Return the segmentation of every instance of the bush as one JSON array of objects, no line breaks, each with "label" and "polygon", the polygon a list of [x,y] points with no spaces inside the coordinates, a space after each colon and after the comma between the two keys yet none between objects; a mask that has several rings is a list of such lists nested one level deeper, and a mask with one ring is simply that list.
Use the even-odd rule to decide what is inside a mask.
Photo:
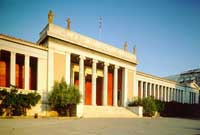
[{"label": "bush", "polygon": [[16,93],[18,92],[16,88],[14,87],[8,91],[4,89],[2,90],[0,90],[0,113],[2,116],[5,112],[6,114],[6,116],[15,116],[26,115],[27,108],[28,109],[29,109],[33,106],[35,106],[38,102],[40,100],[41,96],[35,92],[36,93],[30,93],[26,94],[20,93]]},{"label": "bush", "polygon": [[156,107],[158,112],[160,113],[164,111],[165,107],[165,102],[159,100],[155,100]]},{"label": "bush", "polygon": [[72,112],[76,105],[76,104],[80,103],[81,96],[79,91],[75,86],[71,85],[68,86],[64,80],[63,78],[61,81],[62,82],[55,82],[53,88],[52,92],[49,93],[49,97],[48,100],[50,105],[52,109],[57,111],[60,117],[61,116],[72,116]]},{"label": "bush", "polygon": [[132,100],[134,101],[129,101],[128,106],[142,106],[142,99],[138,97],[138,98]]},{"label": "bush", "polygon": [[147,97],[142,100],[143,111],[143,115],[146,116],[152,117],[155,113],[157,110],[155,102],[156,101],[152,98],[154,97]]},{"label": "bush", "polygon": [[156,104],[154,99],[152,98],[154,97],[147,97],[142,99],[140,98],[135,99],[137,100],[131,101],[129,102],[128,106],[143,106],[143,115],[146,116],[150,116],[150,117],[154,115],[157,110]]}]

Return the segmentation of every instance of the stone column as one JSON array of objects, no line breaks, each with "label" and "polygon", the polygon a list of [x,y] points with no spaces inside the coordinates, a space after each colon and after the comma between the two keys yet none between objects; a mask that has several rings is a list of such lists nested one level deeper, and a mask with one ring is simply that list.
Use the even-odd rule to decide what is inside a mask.
[{"label": "stone column", "polygon": [[176,90],[177,89],[173,88],[173,101],[176,101]]},{"label": "stone column", "polygon": [[181,102],[184,103],[184,92],[185,91],[181,90]]},{"label": "stone column", "polygon": [[25,89],[28,90],[30,89],[29,84],[29,78],[30,72],[29,74],[30,68],[30,57],[27,55],[25,55],[25,77],[24,75],[25,79],[24,81],[25,81],[24,85],[25,83]]},{"label": "stone column", "polygon": [[149,93],[149,96],[153,95],[152,94],[151,90],[152,92],[152,85],[153,84],[149,83],[149,91],[148,89]]},{"label": "stone column", "polygon": [[159,97],[162,102],[163,98],[163,88],[164,87],[160,86],[160,91],[159,89],[160,93],[160,97]]},{"label": "stone column", "polygon": [[103,86],[103,105],[106,106],[107,104],[107,95],[108,81],[108,69],[109,63],[106,63],[105,61],[104,66],[104,73]]},{"label": "stone column", "polygon": [[185,90],[182,90],[182,103],[185,103]]},{"label": "stone column", "polygon": [[71,68],[71,54],[69,52],[65,52],[65,59],[66,63],[65,68],[65,80],[67,84],[70,84],[70,80]]},{"label": "stone column", "polygon": [[179,102],[178,101],[178,97],[177,99],[178,95],[178,91],[179,90],[175,89],[175,101]]},{"label": "stone column", "polygon": [[164,85],[163,90],[163,101],[166,102],[166,87]]},{"label": "stone column", "polygon": [[85,78],[84,71],[84,63],[85,57],[83,56],[79,56],[80,60],[79,61],[79,89],[80,93],[82,96],[80,103],[77,105],[77,116],[80,117],[83,115],[83,108],[84,100],[83,102],[84,97],[83,99],[84,95],[84,76]]},{"label": "stone column", "polygon": [[142,100],[143,96],[143,81],[139,81],[141,82],[140,85],[140,95],[141,93],[140,97]]},{"label": "stone column", "polygon": [[167,87],[167,92],[166,90],[167,94],[166,92],[167,97],[166,101],[167,100],[168,103],[169,101],[169,90],[170,92],[169,87]]},{"label": "stone column", "polygon": [[83,95],[83,91],[84,87],[83,89],[84,83],[83,85],[84,81],[83,82],[84,78],[84,63],[85,57],[83,56],[78,57],[80,58],[79,65],[79,89],[81,93],[81,95]]},{"label": "stone column", "polygon": [[74,72],[71,66],[71,84],[74,85]]},{"label": "stone column", "polygon": [[157,98],[159,101],[160,97],[160,87],[157,83]]},{"label": "stone column", "polygon": [[147,88],[148,84],[149,83],[145,82],[145,87],[144,91],[145,93],[145,97],[147,97]]},{"label": "stone column", "polygon": [[198,92],[194,95],[196,95],[196,99],[195,97],[196,100],[195,103],[198,104],[199,102],[199,92]]},{"label": "stone column", "polygon": [[119,67],[115,65],[114,74],[114,90],[113,103],[114,106],[117,106],[117,102],[118,92],[118,71]]},{"label": "stone column", "polygon": [[15,52],[11,52],[10,65],[10,84],[12,85],[16,85],[16,79],[15,81],[16,77],[15,79],[16,73],[16,65],[15,67],[16,61],[16,53]]},{"label": "stone column", "polygon": [[127,90],[128,83],[128,79],[127,81],[128,77],[128,72],[127,68],[124,68],[123,71],[123,77],[122,75],[123,81],[123,92],[122,90],[123,94],[123,106],[126,107],[127,105],[128,100],[127,96],[128,88]]},{"label": "stone column", "polygon": [[156,99],[156,84],[153,84],[153,92],[154,90],[153,95],[154,99]]},{"label": "stone column", "polygon": [[97,78],[96,71],[96,65],[98,61],[94,59],[93,58],[92,69],[92,105],[96,106],[96,76]]}]

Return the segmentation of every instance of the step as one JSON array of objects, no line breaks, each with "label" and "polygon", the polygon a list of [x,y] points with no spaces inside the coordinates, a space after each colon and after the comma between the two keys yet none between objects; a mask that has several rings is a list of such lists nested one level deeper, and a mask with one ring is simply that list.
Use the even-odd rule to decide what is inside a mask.
[{"label": "step", "polygon": [[83,110],[83,117],[90,118],[94,118],[92,117],[98,118],[96,117],[101,118],[139,118],[139,116],[128,110],[124,107],[120,107],[106,106],[96,106],[84,105]]}]

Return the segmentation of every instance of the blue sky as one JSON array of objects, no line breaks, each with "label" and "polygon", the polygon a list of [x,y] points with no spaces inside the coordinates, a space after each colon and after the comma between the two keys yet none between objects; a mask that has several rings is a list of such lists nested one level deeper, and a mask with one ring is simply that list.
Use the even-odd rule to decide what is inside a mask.
[{"label": "blue sky", "polygon": [[103,19],[101,41],[108,43],[119,48],[123,48],[124,41],[127,41],[129,45],[129,49],[131,52],[133,46],[137,45],[137,56],[139,63],[137,70],[159,76],[166,76],[178,73],[187,70],[200,67],[200,0],[44,0],[40,1],[32,0],[0,0],[0,33],[6,34],[12,36],[33,42],[36,42],[39,37],[39,32],[44,28],[47,23],[47,14],[50,9],[54,12],[55,16],[54,23],[63,27],[66,27],[66,19],[70,16],[72,30],[96,39],[99,39],[98,28],[98,19],[101,15]]}]

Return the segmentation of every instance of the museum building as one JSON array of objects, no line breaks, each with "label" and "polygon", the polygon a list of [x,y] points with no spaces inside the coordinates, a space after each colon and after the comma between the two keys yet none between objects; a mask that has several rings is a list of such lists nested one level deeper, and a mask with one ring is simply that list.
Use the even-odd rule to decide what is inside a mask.
[{"label": "museum building", "polygon": [[74,84],[78,87],[82,96],[81,102],[77,107],[77,116],[81,116],[84,115],[84,107],[91,106],[89,107],[103,106],[126,107],[129,101],[136,97],[142,97],[152,96],[156,99],[168,102],[171,101],[176,101],[182,103],[187,103],[194,104],[199,102],[199,87],[194,83],[187,85],[181,84],[175,81],[174,81],[137,71],[136,67],[138,63],[136,56],[136,50],[134,48],[132,53],[128,51],[126,42],[123,50],[72,31],[70,25],[70,20],[67,21],[67,28],[63,28],[54,24],[53,21],[54,17],[52,12],[50,11],[48,15],[48,23],[40,33],[40,37],[37,43],[33,43],[12,37],[0,33],[0,88],[8,88],[12,85],[16,86],[21,92],[31,92],[36,91],[42,95],[42,101],[37,106],[33,108],[31,115],[36,112],[43,115],[45,111],[45,107],[44,103],[47,99],[47,93],[52,90],[55,81],[60,81],[63,77],[67,84]]}]

